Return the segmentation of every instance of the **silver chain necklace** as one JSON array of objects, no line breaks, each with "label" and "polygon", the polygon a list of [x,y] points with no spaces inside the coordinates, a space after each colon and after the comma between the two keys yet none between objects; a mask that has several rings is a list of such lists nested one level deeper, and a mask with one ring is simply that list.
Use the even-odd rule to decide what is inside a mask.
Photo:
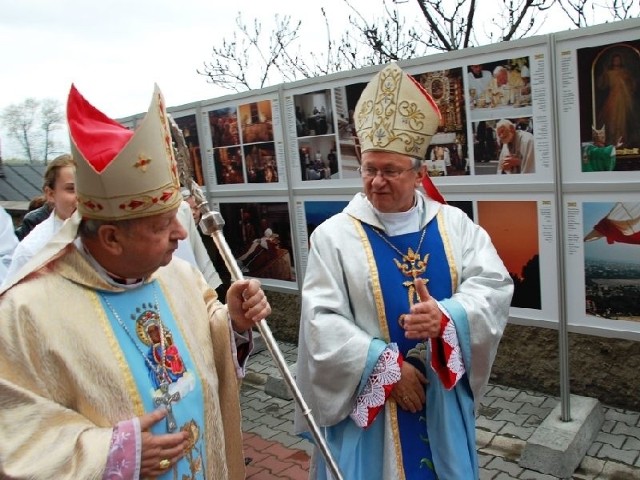
[{"label": "silver chain necklace", "polygon": [[[169,384],[172,382],[167,371],[165,352],[165,330],[159,314],[159,304],[157,298],[157,294],[155,285],[153,285],[154,297],[155,304],[142,304],[142,308],[152,308],[157,316],[157,324],[159,331],[161,352],[161,356],[159,364],[154,366],[151,361],[142,349],[129,329],[108,299],[102,292],[100,295],[113,314],[115,319],[122,328],[149,367],[154,373],[159,384],[160,394],[154,395],[153,402],[156,407],[163,405],[167,410],[166,422],[168,432],[174,432],[178,426],[172,411],[172,402],[176,402],[180,400],[180,392],[169,393]],[[136,320],[135,314],[131,314],[132,319]]]}]

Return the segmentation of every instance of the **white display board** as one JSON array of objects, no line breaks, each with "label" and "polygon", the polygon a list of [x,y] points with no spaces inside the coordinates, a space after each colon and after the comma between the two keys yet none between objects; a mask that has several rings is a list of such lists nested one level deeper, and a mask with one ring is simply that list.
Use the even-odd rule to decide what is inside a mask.
[{"label": "white display board", "polygon": [[[449,202],[460,207],[489,232],[517,284],[509,321],[555,328],[564,314],[570,329],[623,338],[640,338],[637,307],[619,311],[602,299],[608,295],[619,296],[623,305],[640,294],[640,245],[603,238],[584,243],[595,217],[615,209],[617,205],[631,206],[640,204],[640,19],[402,61],[399,65],[422,85],[438,104],[443,117],[424,160],[433,181]],[[200,181],[204,182],[211,205],[226,217],[225,233],[238,258],[246,254],[254,239],[261,239],[268,228],[279,235],[277,253],[285,258],[272,268],[253,272],[268,289],[299,292],[306,267],[310,232],[323,217],[340,209],[361,188],[353,122],[355,105],[365,85],[378,70],[377,66],[316,78],[169,109],[191,137],[195,117],[199,147],[192,145],[194,162],[200,154]],[[502,146],[499,127],[507,120],[515,126],[517,142]],[[504,154],[509,147],[521,156],[520,170],[502,169]],[[252,218],[255,238],[243,234],[240,226],[247,211]],[[607,264],[605,252],[625,255],[622,262]],[[639,235],[637,218],[624,230]],[[132,126],[139,120],[137,116],[124,119]]]},{"label": "white display board", "polygon": [[638,194],[612,193],[566,195],[564,207],[564,215],[566,226],[565,248],[564,252],[567,276],[566,296],[569,325],[572,331],[640,340],[640,242],[640,201]]}]

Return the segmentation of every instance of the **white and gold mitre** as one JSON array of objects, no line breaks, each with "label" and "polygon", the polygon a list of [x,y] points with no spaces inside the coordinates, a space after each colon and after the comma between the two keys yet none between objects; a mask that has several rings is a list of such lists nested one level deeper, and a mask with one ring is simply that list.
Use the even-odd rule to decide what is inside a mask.
[{"label": "white and gold mitre", "polygon": [[182,199],[168,120],[163,97],[156,84],[148,112],[135,132],[109,118],[86,101],[72,84],[67,105],[67,116],[70,134],[72,155],[76,161],[76,186],[78,201],[78,210],[82,217],[101,220],[120,220],[151,216],[177,208]]},{"label": "white and gold mitre", "polygon": [[439,110],[434,100],[418,82],[399,68],[396,63],[391,63],[375,75],[362,92],[355,109],[355,126],[362,153],[371,150],[399,153],[424,160],[430,142],[438,127],[441,118]]}]

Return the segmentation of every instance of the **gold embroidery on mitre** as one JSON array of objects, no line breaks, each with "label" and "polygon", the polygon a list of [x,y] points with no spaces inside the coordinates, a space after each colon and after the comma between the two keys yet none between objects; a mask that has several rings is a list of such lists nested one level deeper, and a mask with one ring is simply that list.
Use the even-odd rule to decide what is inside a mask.
[{"label": "gold embroidery on mitre", "polygon": [[432,137],[436,132],[440,119],[439,111],[430,97],[418,84],[395,64],[391,64],[379,72],[364,89],[356,107],[356,130],[361,146],[361,151],[376,150],[395,152],[423,159]]},{"label": "gold embroidery on mitre", "polygon": [[170,127],[162,94],[158,91],[158,103],[160,107],[159,114],[163,131],[164,145],[166,152],[167,158],[169,158],[171,165],[170,169],[173,179],[177,181],[178,177],[177,164],[174,153],[173,144]]},{"label": "gold embroidery on mitre", "polygon": [[78,204],[83,206],[86,211],[95,212],[99,212],[103,210],[104,206],[94,198],[83,196],[79,194],[77,196]]},{"label": "gold embroidery on mitre", "polygon": [[148,167],[151,162],[151,158],[143,154],[138,154],[138,158],[135,164],[134,163],[134,167],[142,171],[142,172],[146,172]]},{"label": "gold embroidery on mitre", "polygon": [[161,190],[153,194],[133,196],[122,202],[117,206],[120,210],[129,212],[142,211],[157,205],[164,205],[171,204],[178,192],[171,186],[166,189]]}]

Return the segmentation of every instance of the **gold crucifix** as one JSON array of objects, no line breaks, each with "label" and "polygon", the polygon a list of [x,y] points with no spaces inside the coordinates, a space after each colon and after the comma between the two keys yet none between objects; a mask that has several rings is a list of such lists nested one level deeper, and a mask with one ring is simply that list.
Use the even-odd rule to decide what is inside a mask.
[{"label": "gold crucifix", "polygon": [[[421,258],[419,252],[414,252],[412,248],[409,248],[407,254],[402,256],[403,263],[396,259],[394,259],[395,264],[404,276],[411,277],[411,280],[403,281],[403,285],[408,288],[408,300],[410,306],[416,303],[417,297],[414,284],[415,279],[421,276],[426,270],[430,253],[425,254],[423,259]],[[424,279],[426,284],[429,279]]]}]

